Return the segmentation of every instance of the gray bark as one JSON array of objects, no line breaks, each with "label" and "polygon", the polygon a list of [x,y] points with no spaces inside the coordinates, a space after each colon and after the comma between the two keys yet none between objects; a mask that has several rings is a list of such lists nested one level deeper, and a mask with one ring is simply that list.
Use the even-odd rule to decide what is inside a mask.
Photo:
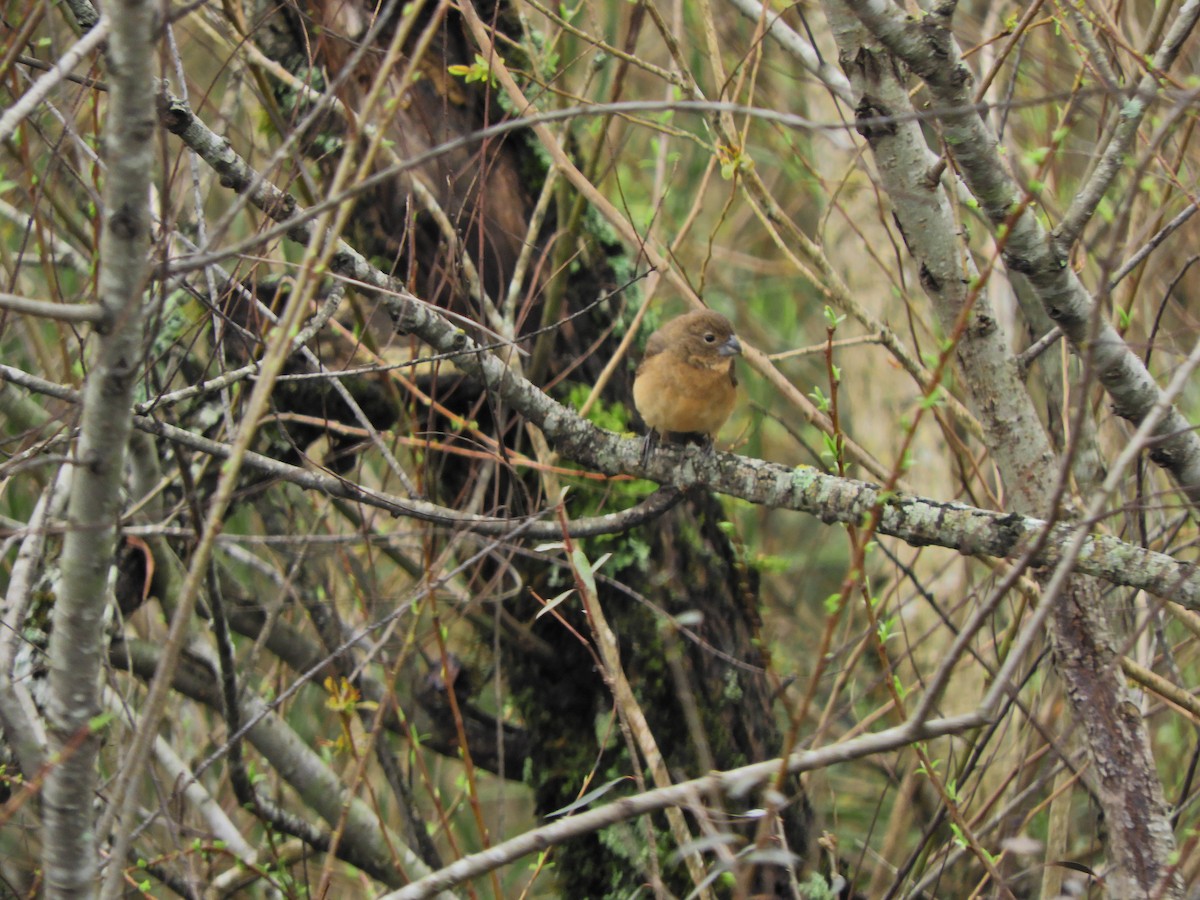
[{"label": "gray bark", "polygon": [[98,299],[105,317],[95,334],[84,391],[79,437],[74,456],[77,469],[68,506],[69,526],[62,551],[62,572],[49,648],[50,688],[47,717],[51,766],[44,789],[44,866],[47,897],[80,898],[92,895],[96,883],[97,849],[95,845],[93,808],[99,735],[91,721],[100,713],[99,676],[106,638],[105,615],[120,506],[121,486],[132,419],[133,391],[141,362],[150,239],[149,188],[156,134],[153,34],[157,4],[144,0],[116,0],[107,8],[112,24],[108,47],[110,86],[105,146],[108,169],[104,195]]}]

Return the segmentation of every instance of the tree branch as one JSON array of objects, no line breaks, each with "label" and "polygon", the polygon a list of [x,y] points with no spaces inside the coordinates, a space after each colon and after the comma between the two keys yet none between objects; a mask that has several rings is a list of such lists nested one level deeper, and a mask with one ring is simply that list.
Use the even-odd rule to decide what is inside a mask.
[{"label": "tree branch", "polygon": [[[428,871],[424,864],[396,835],[383,833],[377,816],[362,800],[348,796],[338,777],[321,759],[264,701],[251,693],[242,693],[239,705],[241,719],[249,724],[244,730],[247,738],[310,808],[331,824],[337,823],[343,815],[343,804],[348,803],[350,810],[339,855],[384,884],[397,885],[403,881],[394,854],[399,855],[404,866],[410,872]],[[214,674],[190,660],[176,669],[172,684],[174,690],[219,712],[222,708],[222,699]],[[141,640],[113,644],[109,655],[113,665],[130,672],[147,681],[153,678],[161,662],[161,649],[157,646]]]},{"label": "tree branch", "polygon": [[1054,231],[1054,237],[1059,245],[1060,252],[1065,253],[1077,241],[1119,172],[1126,166],[1126,159],[1150,106],[1149,98],[1155,95],[1163,73],[1171,67],[1200,17],[1200,0],[1187,0],[1179,10],[1176,19],[1139,82],[1133,96],[1120,106],[1114,106],[1111,114],[1117,117],[1115,131],[1091,177],[1077,193],[1062,221]]},{"label": "tree branch", "polygon": [[784,768],[792,774],[824,768],[924,740],[961,732],[987,722],[977,712],[922,722],[908,721],[896,727],[816,750],[794,754],[786,760],[770,760],[648,791],[579,813],[530,831],[478,853],[465,856],[442,869],[397,891],[383,895],[379,900],[420,900],[527,855],[627,820],[673,807],[688,807],[709,796],[745,797],[759,786],[775,779]]},{"label": "tree branch", "polygon": [[[91,732],[93,719],[100,712],[99,675],[106,636],[104,624],[128,438],[131,426],[133,390],[141,358],[151,228],[149,201],[150,174],[154,171],[155,95],[153,36],[157,5],[149,0],[114,0],[106,14],[112,18],[108,50],[112,73],[105,142],[108,167],[103,207],[98,291],[104,318],[95,336],[84,392],[75,471],[67,513],[69,524],[61,555],[62,583],[54,608],[49,647],[48,758],[57,761],[46,778],[43,857],[47,897],[77,898],[91,896],[96,886],[97,855],[93,803],[99,735]],[[76,57],[104,40],[105,17],[74,48]],[[78,741],[78,751],[59,759],[62,749]]]},{"label": "tree branch", "polygon": [[[1052,514],[1062,488],[1049,441],[1008,349],[1009,341],[990,306],[985,286],[960,243],[940,190],[922,193],[924,139],[909,121],[865,131],[908,247],[920,266],[923,284],[956,348],[974,410],[984,426],[987,443],[1017,512]],[[1045,587],[1038,612],[1049,624],[1056,665],[1092,764],[1102,775],[1097,796],[1109,822],[1104,844],[1111,862],[1110,885],[1119,896],[1180,896],[1180,885],[1170,874],[1175,845],[1146,730],[1140,716],[1123,712],[1132,703],[1120,667],[1114,629],[1095,580],[1070,573],[1070,556]],[[897,77],[890,51],[871,44],[862,26],[848,26],[838,32],[844,64],[862,98],[858,110],[909,113],[908,88]],[[1140,418],[1138,431],[1091,500],[1088,517],[1100,517],[1129,460],[1141,451],[1199,358],[1195,353]],[[954,43],[937,13],[922,24],[935,31],[930,41],[943,50]],[[960,78],[967,70],[950,55],[954,79],[939,71],[938,77],[962,89]],[[1030,219],[1024,197],[1004,220]],[[1079,534],[1058,544],[1073,554],[1083,536]],[[948,140],[952,152],[970,157],[973,150]],[[841,13],[839,0],[826,0],[827,8]]]},{"label": "tree branch", "polygon": [[7,293],[0,293],[0,309],[6,309],[25,314],[70,323],[85,323],[100,324],[104,318],[104,308],[99,304],[64,304],[37,300]]},{"label": "tree branch", "polygon": [[[568,458],[613,477],[628,474],[682,489],[701,487],[761,505],[811,514],[828,523],[858,524],[876,503],[884,505],[878,533],[898,538],[914,546],[941,546],[969,556],[1014,558],[1048,526],[1045,520],[898,493],[884,495],[876,485],[826,474],[806,465],[794,468],[758,459],[673,446],[661,446],[644,467],[640,462],[641,441],[624,438],[594,426],[511,372],[505,399],[545,431],[554,446]],[[554,522],[530,523],[526,520],[465,514],[435,504],[360,487],[349,481],[249,452],[244,466],[309,489],[402,516],[499,537],[518,531],[536,541],[560,539],[562,530]],[[1188,608],[1200,610],[1200,568],[1102,533],[1089,536],[1077,564],[1077,571],[1173,600]],[[664,511],[670,495],[657,494],[630,510],[570,522],[570,535],[576,537],[607,533],[645,521]],[[193,450],[225,459],[232,447],[148,417],[134,418],[134,427]],[[0,378],[65,399],[76,399],[73,391],[0,364]],[[1055,565],[1062,555],[1057,543],[1072,531],[1071,524],[1054,525],[1044,550],[1032,559],[1035,566]],[[453,355],[460,363],[487,351],[459,351]],[[487,386],[501,390],[499,376]]]},{"label": "tree branch", "polygon": [[93,22],[90,29],[76,44],[65,51],[54,66],[0,116],[0,142],[6,142],[21,123],[84,59],[102,45],[108,35],[111,19],[101,16]]},{"label": "tree branch", "polygon": [[[1022,194],[1005,169],[994,135],[975,105],[971,90],[973,78],[945,21],[934,13],[915,21],[907,18],[901,9],[884,0],[846,0],[853,11],[884,46],[924,80],[939,108],[945,143],[992,228],[1005,227],[1003,257],[1009,269],[1024,275],[1051,319],[1061,327],[1076,353],[1091,355],[1098,378],[1112,400],[1114,413],[1138,426],[1162,394],[1157,382],[1112,326],[1098,315],[1092,298],[1037,217],[1022,201]],[[1191,423],[1173,407],[1159,424],[1150,458],[1168,471],[1193,505],[1200,505],[1200,439]]]}]

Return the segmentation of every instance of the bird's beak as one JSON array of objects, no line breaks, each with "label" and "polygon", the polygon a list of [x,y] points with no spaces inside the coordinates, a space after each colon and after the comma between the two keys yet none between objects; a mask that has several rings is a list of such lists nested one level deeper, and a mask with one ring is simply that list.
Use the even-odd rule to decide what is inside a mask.
[{"label": "bird's beak", "polygon": [[721,356],[742,355],[742,347],[736,335],[731,335],[727,340],[717,347],[717,353]]}]

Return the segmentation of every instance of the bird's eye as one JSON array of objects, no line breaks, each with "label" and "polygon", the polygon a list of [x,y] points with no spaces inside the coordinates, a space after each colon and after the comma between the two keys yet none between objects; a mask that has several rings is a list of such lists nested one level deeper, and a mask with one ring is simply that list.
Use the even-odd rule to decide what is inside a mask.
[{"label": "bird's eye", "polygon": [[716,341],[716,335],[710,332],[705,334],[704,337],[705,342],[710,343],[710,344]]}]

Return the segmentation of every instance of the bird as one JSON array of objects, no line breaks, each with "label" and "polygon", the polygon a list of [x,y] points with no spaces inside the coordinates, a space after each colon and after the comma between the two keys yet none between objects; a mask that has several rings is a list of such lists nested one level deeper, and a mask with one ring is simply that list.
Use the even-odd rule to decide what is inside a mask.
[{"label": "bird", "polygon": [[733,358],[743,352],[731,322],[724,316],[712,310],[694,310],[670,320],[651,335],[647,342],[644,356],[636,371],[633,387],[634,405],[648,427],[640,459],[643,465],[647,463],[660,435],[665,439],[671,434],[700,435],[710,450],[714,438],[733,410],[738,382],[733,368]]}]

